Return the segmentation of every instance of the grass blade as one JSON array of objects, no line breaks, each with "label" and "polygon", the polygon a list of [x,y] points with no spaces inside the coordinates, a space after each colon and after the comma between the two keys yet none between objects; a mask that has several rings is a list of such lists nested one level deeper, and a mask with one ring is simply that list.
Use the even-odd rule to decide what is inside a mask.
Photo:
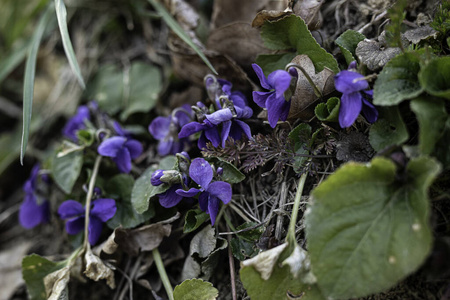
[{"label": "grass blade", "polygon": [[156,10],[171,29],[186,43],[193,49],[211,70],[215,75],[219,75],[215,69],[204,54],[185,32],[180,26],[177,22],[157,0],[148,0],[150,3]]},{"label": "grass blade", "polygon": [[63,46],[69,63],[72,70],[76,76],[79,83],[82,88],[85,89],[85,85],[74,51],[68,31],[67,22],[67,13],[65,5],[63,0],[55,0],[55,6],[58,23],[62,39]]},{"label": "grass blade", "polygon": [[34,84],[36,64],[37,57],[39,46],[47,24],[48,24],[51,16],[52,6],[49,5],[39,21],[35,31],[32,37],[25,68],[24,86],[23,93],[23,125],[21,145],[20,161],[23,166],[23,158],[27,147],[32,111],[32,107],[34,88]]}]

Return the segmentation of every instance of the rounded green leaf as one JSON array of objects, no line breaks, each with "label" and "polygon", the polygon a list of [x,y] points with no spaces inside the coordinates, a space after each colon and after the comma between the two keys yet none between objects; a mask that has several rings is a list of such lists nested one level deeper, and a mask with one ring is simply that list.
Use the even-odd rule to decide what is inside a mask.
[{"label": "rounded green leaf", "polygon": [[184,280],[181,284],[176,286],[174,290],[173,297],[174,295],[174,300],[215,300],[218,296],[218,289],[214,288],[212,284],[206,281],[199,279],[192,279],[190,280]]},{"label": "rounded green leaf", "polygon": [[320,121],[336,122],[338,121],[340,104],[340,99],[336,97],[332,97],[328,99],[326,103],[321,103],[316,106],[315,110],[315,114]]},{"label": "rounded green leaf", "polygon": [[405,123],[404,123],[400,113],[398,107],[381,107],[380,112],[381,118],[375,123],[370,127],[369,138],[371,146],[377,151],[380,151],[390,146],[395,145],[400,145],[408,140],[409,136]]},{"label": "rounded green leaf", "polygon": [[347,64],[350,64],[351,62],[356,60],[355,58],[356,56],[355,51],[357,46],[359,42],[365,39],[364,35],[356,31],[352,30],[349,29],[340,35],[335,41],[335,42],[339,47],[346,60]]},{"label": "rounded green leaf", "polygon": [[74,185],[80,174],[83,163],[83,151],[74,151],[67,154],[58,157],[58,155],[55,156],[52,162],[51,168],[51,172],[52,176],[56,183],[66,194],[70,194]]},{"label": "rounded green leaf", "polygon": [[425,91],[432,95],[450,100],[450,57],[440,57],[432,60],[425,66],[422,69],[419,74],[420,84],[424,87]]},{"label": "rounded green leaf", "polygon": [[317,283],[324,294],[328,297],[338,299],[355,298],[382,291],[392,286],[418,268],[429,254],[432,242],[432,236],[429,224],[429,201],[427,197],[427,189],[440,170],[440,165],[436,160],[426,157],[420,157],[411,161],[407,167],[407,172],[401,180],[397,179],[394,162],[384,158],[377,158],[368,164],[348,163],[320,184],[312,193],[313,201],[306,215],[306,232],[313,273],[317,278]]},{"label": "rounded green leaf", "polygon": [[423,89],[418,80],[418,75],[420,68],[420,57],[423,53],[423,51],[417,51],[413,52],[405,52],[395,57],[387,63],[378,76],[374,86],[374,95],[373,102],[375,105],[388,106],[396,105],[404,100],[411,99],[418,96],[423,90]]}]

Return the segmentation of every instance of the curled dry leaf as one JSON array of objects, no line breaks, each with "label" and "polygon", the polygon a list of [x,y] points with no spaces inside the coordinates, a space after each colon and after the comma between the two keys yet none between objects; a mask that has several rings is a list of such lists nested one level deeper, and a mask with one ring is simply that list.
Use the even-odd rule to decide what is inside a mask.
[{"label": "curled dry leaf", "polygon": [[255,17],[252,22],[252,26],[258,28],[256,27],[260,27],[264,25],[265,21],[275,21],[285,17],[292,14],[292,10],[288,8],[284,11],[274,10],[263,10],[257,13]]},{"label": "curled dry leaf", "polygon": [[44,277],[44,284],[47,297],[48,300],[53,300],[68,299],[68,290],[67,286],[70,279],[70,268],[71,267],[67,266],[63,268],[55,271],[51,273]]},{"label": "curled dry leaf", "polygon": [[115,282],[114,273],[112,269],[104,264],[104,263],[99,257],[92,253],[92,251],[89,247],[86,251],[85,257],[86,265],[86,269],[84,273],[87,277],[95,281],[98,281],[105,278],[107,284],[111,289],[115,289]]},{"label": "curled dry leaf", "polygon": [[323,20],[322,13],[321,15],[320,9],[322,5],[325,1],[323,0],[300,0],[296,1],[292,9],[294,14],[300,17],[304,20],[307,25],[309,30],[316,30],[320,28],[322,24]]},{"label": "curled dry leaf", "polygon": [[158,247],[161,243],[164,237],[169,236],[171,232],[171,227],[170,223],[179,218],[180,214],[178,212],[175,216],[167,220],[134,229],[124,229],[119,227],[114,230],[114,242],[123,250],[131,255],[136,256],[138,255],[140,251],[150,251]]},{"label": "curled dry leaf", "polygon": [[[307,120],[314,116],[314,109],[311,105],[319,99],[315,93],[313,88],[303,73],[297,68],[298,78],[295,92],[291,99],[291,107],[289,113],[288,119],[295,119],[299,118],[303,120]],[[310,77],[321,93],[322,95],[326,95],[334,91],[334,72],[327,68],[325,68],[320,72],[316,74],[314,65],[310,58],[306,55],[297,55],[291,62],[296,64],[302,67]]]},{"label": "curled dry leaf", "polygon": [[240,22],[236,22],[216,29],[211,32],[208,38],[206,45],[208,49],[213,50],[230,57],[240,65],[243,66],[250,66],[251,62],[254,62],[259,54],[269,53],[270,51],[265,47],[258,30],[254,28],[248,23]]},{"label": "curled dry leaf", "polygon": [[211,25],[211,29],[218,28],[234,22],[245,22],[250,23],[253,19],[256,13],[264,9],[269,10],[275,10],[280,11],[287,7],[287,0],[276,1],[266,0],[215,0],[214,3]]}]

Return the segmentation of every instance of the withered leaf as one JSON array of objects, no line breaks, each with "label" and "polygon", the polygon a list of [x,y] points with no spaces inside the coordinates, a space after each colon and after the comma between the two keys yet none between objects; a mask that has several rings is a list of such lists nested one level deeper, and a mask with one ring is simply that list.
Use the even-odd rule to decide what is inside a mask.
[{"label": "withered leaf", "polygon": [[251,23],[256,13],[264,9],[269,10],[278,10],[276,11],[284,10],[288,5],[286,0],[277,1],[265,0],[215,0],[214,2],[211,26],[212,29],[221,27],[234,22],[244,22]]},{"label": "withered leaf", "polygon": [[292,14],[292,10],[289,9],[285,11],[273,10],[263,10],[259,12],[258,13],[255,17],[252,22],[252,27],[260,27],[264,25],[265,21],[275,21],[284,17]]},{"label": "withered leaf", "polygon": [[[288,119],[294,119],[299,118],[303,120],[307,120],[314,116],[314,109],[311,105],[319,99],[315,93],[313,88],[303,73],[297,68],[298,78],[295,92],[291,99],[291,107],[289,112]],[[302,67],[310,77],[321,93],[322,95],[326,95],[334,91],[334,72],[327,68],[325,68],[320,72],[316,74],[314,65],[310,58],[306,55],[297,55],[292,61],[292,62]]]},{"label": "withered leaf", "polygon": [[323,20],[322,13],[321,15],[320,9],[325,0],[298,0],[294,5],[292,9],[294,14],[300,17],[304,20],[307,25],[309,30],[316,30],[320,28],[322,24]]},{"label": "withered leaf", "polygon": [[114,231],[115,236],[114,241],[118,244],[120,248],[131,255],[136,256],[138,255],[140,251],[150,251],[158,247],[162,241],[164,237],[169,236],[171,232],[171,227],[170,223],[179,218],[180,214],[178,212],[177,215],[167,220],[160,222],[144,226],[134,229],[130,229],[116,228]]},{"label": "withered leaf", "polygon": [[98,281],[105,278],[107,284],[111,289],[115,289],[115,282],[114,273],[112,269],[105,265],[103,261],[99,257],[92,253],[92,249],[88,248],[85,253],[86,269],[84,273],[87,277],[95,281]]},{"label": "withered leaf", "polygon": [[46,293],[48,300],[53,300],[68,299],[68,290],[67,286],[70,279],[70,268],[71,267],[67,266],[63,268],[55,271],[51,273],[44,277],[44,284]]},{"label": "withered leaf", "polygon": [[217,51],[219,53],[224,54],[230,57],[240,65],[250,66],[250,64],[256,60],[257,55],[270,52],[264,45],[258,30],[254,28],[248,23],[240,22],[236,22],[216,29],[211,32],[208,38],[206,45],[208,49]]},{"label": "withered leaf", "polygon": [[266,251],[260,253],[256,256],[250,259],[241,262],[241,268],[246,267],[253,266],[260,274],[262,279],[267,280],[269,279],[273,271],[273,269],[276,264],[281,253],[285,250],[288,245],[289,244],[285,243]]}]

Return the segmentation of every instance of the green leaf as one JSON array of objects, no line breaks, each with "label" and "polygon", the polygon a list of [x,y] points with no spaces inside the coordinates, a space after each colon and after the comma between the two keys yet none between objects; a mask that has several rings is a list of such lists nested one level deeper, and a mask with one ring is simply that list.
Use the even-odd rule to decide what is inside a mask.
[{"label": "green leaf", "polygon": [[450,100],[450,57],[439,57],[432,60],[426,65],[422,69],[419,74],[420,83],[425,90],[427,92],[432,95]]},{"label": "green leaf", "polygon": [[23,124],[20,159],[21,164],[23,164],[23,157],[24,157],[28,142],[30,125],[32,113],[32,108],[34,89],[34,84],[36,67],[36,63],[39,46],[46,27],[50,20],[52,13],[51,6],[49,5],[41,17],[32,37],[25,68],[23,95]]},{"label": "green leaf", "polygon": [[76,135],[80,144],[87,147],[91,146],[95,140],[95,131],[92,129],[81,129],[83,130],[78,130],[76,133]]},{"label": "green leaf", "polygon": [[278,50],[295,49],[298,54],[305,54],[311,59],[317,72],[321,71],[326,67],[336,73],[340,72],[337,62],[332,55],[322,48],[315,40],[304,21],[299,16],[291,15],[275,21],[267,21],[262,27],[261,32],[261,36],[266,47],[273,50]]},{"label": "green leaf", "polygon": [[257,56],[256,60],[256,64],[258,64],[262,69],[265,75],[267,76],[271,73],[276,70],[284,69],[286,65],[292,61],[292,59],[298,54],[290,52],[292,53],[274,54],[262,54]]},{"label": "green leaf", "polygon": [[44,277],[51,273],[64,267],[65,263],[58,263],[50,261],[36,254],[32,254],[23,258],[22,263],[22,276],[25,281],[29,295],[32,300],[45,300],[47,299],[44,282]]},{"label": "green leaf", "polygon": [[449,169],[450,167],[450,143],[448,142],[450,139],[450,118],[448,118],[446,122],[444,127],[442,136],[438,142],[436,144],[435,149],[435,153],[434,153],[436,157],[443,165],[444,169]]},{"label": "green leaf", "polygon": [[254,242],[250,242],[246,240],[239,238],[235,238],[231,239],[230,244],[232,251],[233,256],[240,261],[256,256],[259,252]]},{"label": "green leaf", "polygon": [[114,65],[103,65],[99,70],[90,84],[89,84],[87,93],[89,98],[96,99],[100,108],[109,114],[114,115],[122,109],[124,103],[123,99],[124,89],[124,76],[122,71]]},{"label": "green leaf", "polygon": [[149,112],[155,105],[162,88],[162,81],[161,74],[158,68],[155,66],[140,62],[133,62],[129,72],[129,86],[127,90],[129,90],[129,94],[125,96],[126,102],[125,100],[124,110],[121,115],[121,119],[124,120],[130,115],[136,112]]},{"label": "green leaf", "polygon": [[410,104],[411,110],[415,113],[419,123],[419,149],[421,154],[428,155],[432,153],[435,145],[444,132],[445,124],[448,118],[445,107],[444,101],[440,99],[433,99],[429,97],[420,97],[411,101]]},{"label": "green leaf", "polygon": [[132,191],[131,198],[131,202],[133,206],[137,213],[141,214],[147,211],[149,208],[150,199],[156,195],[162,193],[166,191],[170,188],[170,185],[164,184],[157,186],[153,186],[150,181],[152,173],[158,169],[166,170],[170,170],[174,169],[176,162],[175,156],[166,156],[161,162],[159,166],[153,166],[147,169],[141,177],[136,180]]},{"label": "green leaf", "polygon": [[245,175],[241,172],[232,164],[228,162],[223,160],[219,160],[218,158],[207,158],[206,160],[210,163],[212,163],[216,168],[216,169],[220,167],[223,168],[223,173],[221,177],[222,180],[232,184],[238,183],[245,179]]},{"label": "green leaf", "polygon": [[206,281],[199,279],[191,279],[183,281],[180,285],[178,285],[175,287],[173,295],[175,300],[215,300],[218,296],[218,289],[214,288],[212,284]]},{"label": "green leaf", "polygon": [[147,0],[155,9],[159,13],[170,29],[172,29],[176,35],[192,48],[197,54],[205,63],[215,75],[219,75],[217,72],[204,54],[194,42],[193,42],[189,36],[181,27],[177,22],[157,0]]},{"label": "green leaf", "polygon": [[358,44],[358,43],[366,38],[364,35],[356,31],[352,30],[349,29],[340,35],[335,41],[335,42],[339,47],[346,60],[347,64],[349,64],[355,60],[356,55],[355,51]]},{"label": "green leaf", "polygon": [[204,222],[210,219],[209,215],[205,212],[199,209],[192,209],[187,212],[185,218],[185,222],[183,230],[184,233],[188,233],[193,231],[200,227]]},{"label": "green leaf", "polygon": [[405,100],[417,97],[423,90],[418,80],[418,75],[420,68],[420,56],[425,52],[422,50],[411,52],[405,52],[395,57],[388,62],[378,76],[374,86],[373,102],[375,105],[390,106],[398,104]]},{"label": "green leaf", "polygon": [[[239,233],[238,234],[239,237],[248,241],[252,241],[255,242],[259,240],[264,231],[264,227],[262,226],[256,226],[260,224],[253,222],[247,222],[240,225],[236,228],[236,231],[240,231],[246,229],[248,230],[246,230]],[[256,227],[254,228],[251,227]],[[248,228],[253,228],[251,229]]]},{"label": "green leaf", "polygon": [[76,76],[79,83],[82,88],[85,89],[85,84],[76,57],[71,41],[68,30],[67,23],[67,12],[63,0],[55,0],[55,6],[57,18],[62,40],[63,46],[70,66],[72,70]]},{"label": "green leaf", "polygon": [[440,165],[436,160],[426,157],[419,157],[410,161],[401,179],[397,180],[396,168],[393,162],[384,158],[374,158],[370,164],[347,163],[319,185],[312,193],[313,202],[309,207],[305,219],[308,247],[313,271],[320,289],[328,298],[343,299],[360,297],[388,289],[413,272],[422,264],[430,252],[432,244],[432,235],[429,223],[430,206],[426,190],[440,171]]},{"label": "green leaf", "polygon": [[114,229],[121,225],[124,228],[132,228],[137,226],[152,218],[155,214],[154,209],[148,209],[145,213],[141,214],[136,212],[131,203],[131,194],[135,182],[132,176],[128,174],[119,174],[110,179],[107,183],[105,187],[106,192],[109,197],[116,200],[117,211],[113,218],[108,221],[107,224],[110,228]]},{"label": "green leaf", "polygon": [[315,114],[320,121],[336,122],[338,121],[340,105],[340,99],[336,97],[332,97],[328,99],[326,103],[321,103],[316,106],[315,110]]},{"label": "green leaf", "polygon": [[301,123],[290,132],[288,136],[294,143],[294,150],[296,155],[294,158],[294,163],[293,168],[296,173],[300,173],[302,170],[304,164],[308,159],[308,157],[304,155],[309,154],[309,149],[314,142],[316,136],[317,130],[312,136],[312,130],[311,126],[305,123]]},{"label": "green leaf", "polygon": [[380,118],[371,126],[369,134],[369,140],[371,145],[376,151],[380,151],[390,146],[395,145],[400,145],[408,140],[409,136],[406,126],[404,123],[397,106],[394,107],[380,108]]},{"label": "green leaf", "polygon": [[75,183],[78,178],[82,168],[83,162],[83,151],[74,151],[69,153],[62,156],[58,157],[59,151],[53,159],[51,166],[51,170],[52,176],[56,183],[66,194],[70,194]]}]

